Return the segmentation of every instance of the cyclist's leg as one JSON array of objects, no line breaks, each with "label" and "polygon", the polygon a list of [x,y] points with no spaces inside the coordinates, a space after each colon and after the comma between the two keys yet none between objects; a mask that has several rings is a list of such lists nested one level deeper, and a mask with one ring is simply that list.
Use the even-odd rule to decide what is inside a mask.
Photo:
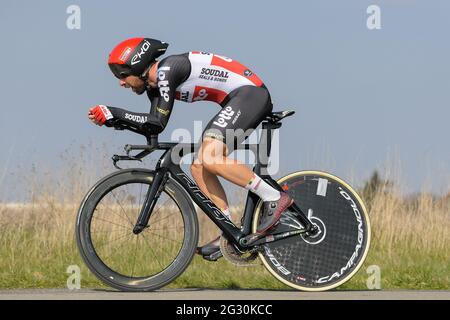
[{"label": "cyclist's leg", "polygon": [[201,152],[198,158],[204,170],[210,174],[216,176],[220,176],[229,181],[242,187],[244,187],[253,176],[253,172],[244,164],[227,156],[229,154],[228,149],[225,143],[219,140],[210,138],[205,138],[200,149]]},{"label": "cyclist's leg", "polygon": [[231,93],[229,99],[222,109],[209,123],[205,129],[203,136],[202,151],[199,155],[202,167],[214,175],[218,175],[229,181],[242,187],[246,187],[249,181],[254,177],[254,173],[245,165],[236,160],[226,157],[234,150],[236,146],[242,143],[265,118],[272,110],[272,105],[269,93],[266,88],[251,86],[244,86]]},{"label": "cyclist's leg", "polygon": [[[246,139],[251,132],[264,118],[272,109],[270,97],[267,89],[250,86],[244,86],[230,93],[228,101],[218,113],[207,125],[203,134],[203,140],[196,159],[191,167],[191,171],[195,181],[203,192],[221,209],[228,207],[228,202],[224,190],[217,177],[218,174],[227,180],[244,187],[253,176],[253,172],[246,166],[226,156],[233,151],[235,143],[239,144]],[[227,128],[233,135],[235,131],[240,130],[238,136],[229,138],[228,147],[226,143]]]},{"label": "cyclist's leg", "polygon": [[[264,118],[272,109],[270,97],[266,89],[254,87],[243,87],[232,93],[229,100],[218,114],[208,123],[203,134],[203,141],[198,153],[198,157],[191,167],[192,174],[199,187],[217,206],[223,210],[228,207],[228,203],[225,192],[217,176],[219,175],[228,180],[243,187],[251,180],[254,174],[247,166],[237,161],[227,157],[234,149],[235,145],[239,144],[245,140],[251,132]],[[203,255],[207,259],[219,250],[219,238],[217,238],[204,246],[197,249],[197,252]],[[228,147],[226,143],[227,134],[226,129],[230,129],[232,134],[229,138]],[[234,135],[235,129],[239,129],[238,135]],[[214,255],[214,261],[218,256]]]},{"label": "cyclist's leg", "polygon": [[[217,176],[204,169],[199,158],[196,158],[191,166],[191,173],[198,186],[203,193],[231,219],[231,213],[228,207],[228,201],[224,190]],[[196,252],[204,257],[206,260],[215,261],[221,257],[222,255],[220,251],[220,235],[201,247],[197,247]],[[199,150],[198,154],[202,155],[202,145]]]},{"label": "cyclist's leg", "polygon": [[[231,182],[245,188],[259,196],[264,202],[264,210],[266,218],[257,229],[258,232],[263,233],[270,229],[279,219],[283,211],[289,207],[293,201],[286,193],[278,191],[259,177],[245,165],[226,156],[233,151],[236,145],[243,142],[272,109],[272,104],[267,89],[258,87],[246,86],[239,88],[205,130],[201,157],[203,168],[215,175],[218,175]],[[215,185],[211,188],[219,187]]]},{"label": "cyclist's leg", "polygon": [[[204,169],[202,165],[201,166],[201,162],[197,157],[191,166],[191,172],[193,177],[200,189],[206,196],[212,200],[215,205],[219,207],[222,211],[226,211],[228,207],[228,201],[224,190],[217,176]],[[203,153],[202,152],[202,147],[199,148],[199,154]]]}]

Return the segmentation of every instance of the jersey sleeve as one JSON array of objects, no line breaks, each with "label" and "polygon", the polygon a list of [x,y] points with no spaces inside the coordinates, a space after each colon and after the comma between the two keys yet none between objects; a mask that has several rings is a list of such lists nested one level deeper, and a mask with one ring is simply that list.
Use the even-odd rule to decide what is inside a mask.
[{"label": "jersey sleeve", "polygon": [[174,55],[164,59],[159,62],[157,73],[157,88],[149,90],[147,93],[151,103],[150,115],[149,120],[152,120],[152,131],[159,133],[163,131],[167,124],[171,114],[176,94],[176,88],[188,78],[190,74],[191,68],[190,62],[186,55]]}]

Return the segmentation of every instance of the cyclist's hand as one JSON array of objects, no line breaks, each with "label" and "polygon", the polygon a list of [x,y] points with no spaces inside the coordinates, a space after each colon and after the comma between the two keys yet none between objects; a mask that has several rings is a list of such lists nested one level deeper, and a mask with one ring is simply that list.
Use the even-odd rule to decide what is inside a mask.
[{"label": "cyclist's hand", "polygon": [[98,125],[100,126],[104,125],[107,120],[113,119],[113,116],[111,112],[106,105],[97,105],[89,109],[88,117],[93,123]]}]

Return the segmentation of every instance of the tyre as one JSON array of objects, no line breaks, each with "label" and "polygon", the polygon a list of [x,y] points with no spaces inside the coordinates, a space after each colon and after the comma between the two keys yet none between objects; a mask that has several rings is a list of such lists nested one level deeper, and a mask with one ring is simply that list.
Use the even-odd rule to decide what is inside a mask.
[{"label": "tyre", "polygon": [[193,258],[198,241],[198,222],[194,207],[185,190],[175,181],[169,178],[153,210],[149,223],[149,227],[136,236],[133,232],[133,228],[136,222],[148,189],[152,183],[154,172],[149,170],[139,169],[128,169],[119,171],[108,176],[97,183],[86,195],[79,209],[76,225],[76,238],[79,251],[84,261],[92,273],[104,283],[119,290],[128,291],[146,291],[158,289],[170,283],[185,270]]},{"label": "tyre", "polygon": [[[287,285],[296,289],[306,291],[326,291],[341,285],[350,279],[359,269],[363,263],[369,250],[371,234],[370,223],[366,208],[357,193],[344,181],[328,173],[316,171],[305,171],[290,174],[277,181],[282,188],[291,196],[300,208],[319,229],[317,234],[309,237],[302,235],[289,237],[275,242],[265,244],[259,255],[268,271],[278,279]],[[291,211],[285,211],[279,223],[271,233],[279,233],[290,230],[303,228]],[[261,211],[262,203],[260,202],[255,209],[254,219],[252,227],[255,232],[261,218]]]}]

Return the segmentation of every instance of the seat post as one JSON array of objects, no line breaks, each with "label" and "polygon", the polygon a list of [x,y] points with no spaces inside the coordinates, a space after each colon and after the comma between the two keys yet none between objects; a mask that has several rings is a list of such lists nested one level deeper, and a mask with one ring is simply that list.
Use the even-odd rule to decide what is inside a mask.
[{"label": "seat post", "polygon": [[262,124],[262,133],[257,147],[256,164],[254,170],[256,174],[263,176],[268,176],[267,172],[264,172],[264,174],[261,174],[261,169],[267,169],[271,151],[272,130],[280,128],[282,126],[281,122],[264,121]]}]

